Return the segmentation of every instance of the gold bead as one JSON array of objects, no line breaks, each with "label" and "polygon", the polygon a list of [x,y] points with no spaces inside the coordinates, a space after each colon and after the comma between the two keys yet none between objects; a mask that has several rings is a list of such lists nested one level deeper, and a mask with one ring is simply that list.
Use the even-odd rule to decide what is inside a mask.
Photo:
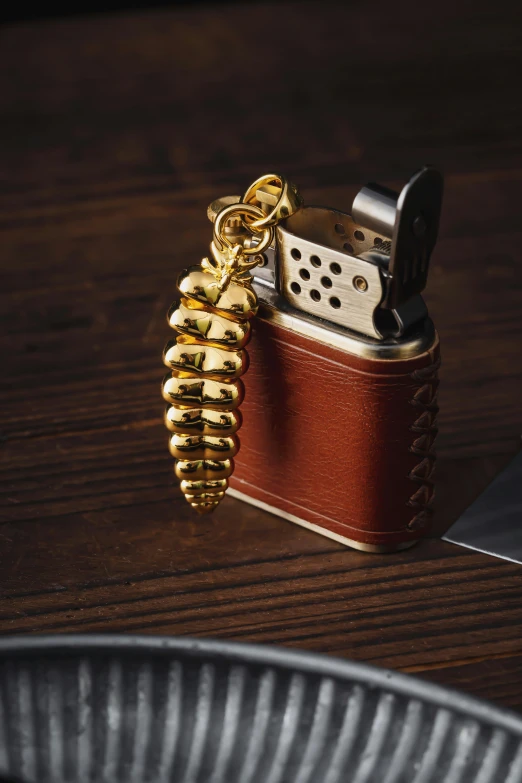
[{"label": "gold bead", "polygon": [[187,459],[199,460],[214,459],[225,459],[230,458],[236,455],[239,449],[239,441],[235,436],[227,437],[218,437],[194,435],[189,435],[176,433],[171,436],[169,443],[169,449],[172,456],[178,459],[186,460]]},{"label": "gold bead", "polygon": [[248,369],[248,357],[246,351],[237,351],[194,344],[186,344],[171,340],[165,346],[163,358],[165,365],[174,370],[179,370],[178,375],[183,375],[195,377],[199,376],[216,380],[227,379],[233,380],[239,378]]},{"label": "gold bead", "polygon": [[169,325],[182,335],[181,342],[194,343],[218,347],[226,347],[237,350],[242,348],[249,342],[251,329],[249,322],[235,322],[223,316],[206,310],[196,302],[183,298],[180,302],[174,302],[169,311],[168,316]]},{"label": "gold bead", "polygon": [[250,287],[239,285],[233,282],[229,284],[225,291],[220,290],[217,278],[213,275],[202,270],[201,266],[192,266],[182,272],[178,279],[178,287],[181,293],[188,299],[193,300],[205,306],[211,306],[216,313],[239,321],[248,319],[256,314],[258,307],[256,294]]},{"label": "gold bead", "polygon": [[175,377],[174,373],[165,377],[163,384],[163,396],[166,401],[180,408],[207,408],[222,411],[233,411],[240,405],[244,397],[244,387],[240,380],[234,382],[218,381],[206,379],[202,380],[196,379]]},{"label": "gold bead", "polygon": [[216,411],[202,408],[184,409],[170,405],[166,408],[164,420],[166,426],[171,432],[186,433],[193,433],[205,435],[232,435],[240,428],[242,419],[239,411]]},{"label": "gold bead", "polygon": [[222,492],[224,493],[228,487],[228,480],[226,479],[221,479],[193,481],[181,480],[181,490],[187,495],[189,494],[193,497],[200,495],[205,495],[211,493],[218,494]]},{"label": "gold bead", "polygon": [[204,480],[204,481],[229,478],[232,474],[234,469],[234,463],[232,459],[220,460],[178,460],[175,464],[175,474],[181,480]]}]

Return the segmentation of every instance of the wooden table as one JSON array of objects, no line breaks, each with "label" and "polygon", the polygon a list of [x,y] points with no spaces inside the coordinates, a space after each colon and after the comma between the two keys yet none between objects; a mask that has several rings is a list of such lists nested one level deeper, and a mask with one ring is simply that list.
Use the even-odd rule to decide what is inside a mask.
[{"label": "wooden table", "polygon": [[[516,11],[446,0],[438,5],[406,3],[221,5],[14,26],[3,30],[0,122],[3,389],[1,399],[3,450],[0,544],[1,633],[124,632],[210,636],[317,650],[411,672],[522,709],[522,567],[461,549],[437,538],[518,451],[522,423],[520,226],[522,125],[517,76],[522,70]],[[398,188],[424,162],[435,162],[445,171],[447,184],[440,242],[434,257],[426,299],[440,332],[443,351],[437,509],[434,537],[406,553],[379,557],[356,552],[229,498],[212,517],[195,518],[175,486],[161,421],[161,348],[168,335],[164,314],[175,293],[176,270],[201,259],[210,236],[205,207],[214,197],[240,190],[265,170],[282,170],[301,186],[307,201],[348,209],[359,186],[374,178]]]}]

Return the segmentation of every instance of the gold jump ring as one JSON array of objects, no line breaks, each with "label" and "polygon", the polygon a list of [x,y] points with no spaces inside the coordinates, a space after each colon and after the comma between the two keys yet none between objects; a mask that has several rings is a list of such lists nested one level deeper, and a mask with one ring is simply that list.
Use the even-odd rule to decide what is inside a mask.
[{"label": "gold jump ring", "polygon": [[[224,245],[231,248],[236,244],[225,235],[224,231],[227,221],[232,217],[237,215],[243,218],[247,217],[259,219],[264,217],[263,209],[251,204],[238,203],[240,204],[231,204],[220,211],[217,216],[214,223],[214,237],[220,247]],[[243,248],[242,254],[246,256],[260,254],[271,245],[274,237],[274,229],[272,225],[267,225],[255,230],[255,233],[261,234],[260,241],[255,247],[247,248]],[[245,223],[250,228],[251,224]]]},{"label": "gold jump ring", "polygon": [[284,176],[275,174],[269,174],[261,177],[251,184],[242,198],[243,203],[251,205],[256,199],[256,192],[264,186],[273,186],[281,191],[276,203],[271,212],[254,221],[246,221],[249,228],[255,231],[260,231],[268,226],[273,226],[295,213],[302,206],[303,201],[295,186],[287,180]]}]

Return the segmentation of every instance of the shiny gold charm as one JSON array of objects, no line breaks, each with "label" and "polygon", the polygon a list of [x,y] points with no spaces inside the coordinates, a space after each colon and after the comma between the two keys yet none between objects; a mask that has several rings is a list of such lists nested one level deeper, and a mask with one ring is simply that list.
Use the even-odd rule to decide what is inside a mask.
[{"label": "shiny gold charm", "polygon": [[244,389],[240,376],[248,369],[248,356],[245,348],[250,336],[250,319],[257,313],[257,296],[252,287],[251,269],[264,262],[263,252],[273,243],[275,225],[295,212],[303,204],[297,190],[280,175],[265,175],[252,184],[242,199],[233,198],[215,213],[214,234],[210,256],[197,265],[184,270],[178,278],[178,288],[183,298],[173,304],[168,314],[169,325],[179,333],[176,339],[167,343],[164,352],[164,362],[171,371],[163,381],[163,396],[167,403],[165,423],[170,433],[170,451],[175,460],[175,471],[187,500],[200,514],[212,511],[224,496],[239,448],[238,431],[241,425],[241,415],[238,409],[244,397]]}]

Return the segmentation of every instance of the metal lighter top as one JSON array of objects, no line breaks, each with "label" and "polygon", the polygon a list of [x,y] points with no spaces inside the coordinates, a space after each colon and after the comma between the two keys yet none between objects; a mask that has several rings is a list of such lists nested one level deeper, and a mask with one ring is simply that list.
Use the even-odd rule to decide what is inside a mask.
[{"label": "metal lighter top", "polygon": [[[426,284],[430,256],[436,241],[442,200],[443,181],[439,172],[431,167],[425,167],[412,177],[400,194],[376,184],[364,186],[354,199],[351,215],[323,207],[305,206],[276,228],[276,253],[271,265],[255,270],[254,277],[261,282],[273,282],[276,289],[293,308],[378,340],[401,337],[410,327],[424,318],[428,312],[420,295]],[[259,204],[264,208],[265,192],[258,192]]]}]

